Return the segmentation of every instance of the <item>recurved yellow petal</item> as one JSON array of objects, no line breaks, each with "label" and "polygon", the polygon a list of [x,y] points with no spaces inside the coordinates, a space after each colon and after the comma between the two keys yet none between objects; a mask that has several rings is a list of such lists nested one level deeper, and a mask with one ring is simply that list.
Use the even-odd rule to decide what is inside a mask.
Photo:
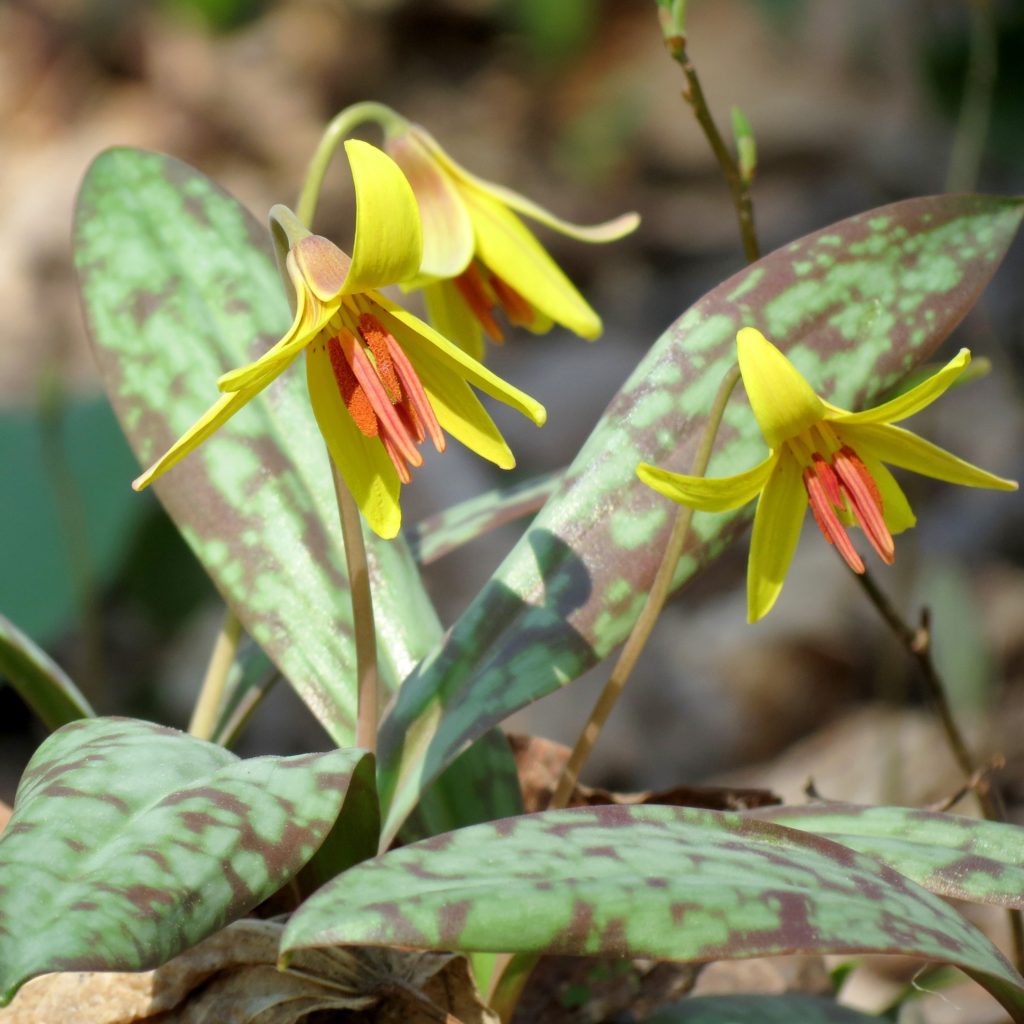
[{"label": "recurved yellow petal", "polygon": [[539,426],[544,424],[547,414],[544,406],[490,371],[441,335],[429,325],[378,293],[369,296],[380,308],[384,324],[398,341],[417,367],[436,361],[488,395],[516,409]]},{"label": "recurved yellow petal", "polygon": [[737,339],[738,358],[744,384],[755,417],[770,448],[777,449],[782,442],[825,418],[826,406],[791,362],[755,328],[745,327],[738,332]]},{"label": "recurved yellow petal", "polygon": [[474,250],[474,235],[471,220],[454,181],[442,168],[424,145],[419,136],[411,131],[402,131],[389,138],[387,144],[388,151],[406,175],[418,203],[423,232],[423,250],[420,273],[429,277],[446,278],[456,277],[468,266]]},{"label": "recurved yellow petal", "polygon": [[521,214],[558,232],[582,241],[597,243],[614,241],[635,230],[639,223],[639,214],[631,212],[597,225],[579,225],[558,217],[552,213],[516,191],[473,174],[452,158],[437,142],[432,135],[420,126],[413,126],[412,132],[426,155],[445,169],[451,177],[465,185],[490,194],[500,202]]},{"label": "recurved yellow petal", "polygon": [[469,386],[459,377],[435,361],[418,362],[409,353],[441,427],[468,448],[503,469],[512,469],[515,465],[515,458],[500,432]]},{"label": "recurved yellow petal", "polygon": [[141,491],[194,450],[252,398],[257,394],[260,388],[254,388],[223,395],[175,443],[163,456],[132,482],[132,486],[135,491]]},{"label": "recurved yellow petal", "polygon": [[536,309],[580,336],[593,341],[602,331],[602,321],[533,235],[512,211],[484,190],[468,185],[461,191],[475,230],[477,256],[481,262],[491,269]]},{"label": "recurved yellow petal", "polygon": [[423,286],[423,295],[430,322],[442,336],[452,341],[478,362],[484,361],[485,351],[482,328],[451,280],[441,280]]},{"label": "recurved yellow petal", "polygon": [[307,351],[307,384],[314,413],[334,463],[371,528],[382,538],[390,539],[398,533],[401,523],[401,513],[399,501],[400,483],[396,471],[379,439],[364,437],[341,402],[326,350],[321,346]]},{"label": "recurved yellow petal", "polygon": [[963,348],[946,366],[910,390],[879,406],[859,412],[849,412],[830,406],[829,420],[842,424],[881,424],[897,422],[913,415],[929,405],[941,396],[965,370],[971,361],[969,349]]},{"label": "recurved yellow petal", "polygon": [[1019,489],[1017,482],[999,477],[961,459],[905,429],[891,425],[875,424],[843,424],[843,435],[849,438],[862,458],[866,456],[927,476],[960,485],[1011,491]]},{"label": "recurved yellow petal", "polygon": [[807,503],[800,464],[793,458],[784,456],[777,459],[759,500],[755,515],[748,566],[748,621],[752,623],[764,616],[772,608],[780,593],[800,535]]},{"label": "recurved yellow petal", "polygon": [[648,464],[639,464],[636,471],[639,478],[646,484],[664,496],[696,510],[711,512],[724,512],[738,508],[753,500],[766,484],[778,455],[770,455],[766,460],[749,470],[733,476],[722,478],[697,477],[679,474]]},{"label": "recurved yellow petal", "polygon": [[423,249],[421,226],[417,203],[411,187],[395,161],[381,150],[362,141],[349,139],[344,144],[352,171],[356,202],[356,225],[351,266],[343,290],[347,295],[402,282],[415,276],[419,270]]},{"label": "recurved yellow petal", "polygon": [[261,389],[282,372],[328,322],[337,308],[337,302],[325,304],[306,291],[302,284],[303,279],[294,258],[294,253],[289,253],[286,263],[291,279],[296,288],[296,313],[289,331],[273,346],[258,359],[251,363],[227,372],[217,380],[220,391],[234,392],[246,389]]}]

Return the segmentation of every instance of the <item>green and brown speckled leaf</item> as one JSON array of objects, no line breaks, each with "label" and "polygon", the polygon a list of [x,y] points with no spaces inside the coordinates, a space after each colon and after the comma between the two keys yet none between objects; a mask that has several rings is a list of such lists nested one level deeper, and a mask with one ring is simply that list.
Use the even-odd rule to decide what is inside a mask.
[{"label": "green and brown speckled leaf", "polygon": [[936,896],[874,860],[818,836],[728,813],[659,806],[607,806],[548,812],[479,825],[398,849],[356,866],[313,895],[290,920],[280,946],[285,962],[290,951],[336,944],[394,944],[416,948],[626,956],[693,962],[794,953],[893,953],[957,965],[989,989],[1019,1021],[1024,1020],[1024,982],[985,936]]},{"label": "green and brown speckled leaf", "polygon": [[744,813],[748,816],[817,834],[876,858],[931,891],[949,898],[1024,909],[1024,830],[1018,826],[962,816],[894,806],[866,806],[838,803],[826,803],[803,806],[768,808]]},{"label": "green and brown speckled leaf", "polygon": [[157,966],[256,906],[286,883],[307,863],[342,817],[355,831],[364,826],[347,813],[348,801],[374,790],[373,758],[361,750],[240,760],[225,749],[163,727],[128,719],[94,718],[68,724],[46,740],[33,757],[19,785],[13,815],[0,840],[0,1005],[5,1005],[25,980],[46,971],[133,970]]},{"label": "green and brown speckled leaf", "polygon": [[0,680],[6,680],[49,729],[55,729],[74,720],[93,716],[94,712],[86,699],[72,681],[54,661],[28,637],[4,616],[0,614]]},{"label": "green and brown speckled leaf", "polygon": [[[90,167],[78,199],[75,226],[75,256],[87,321],[107,390],[140,463],[146,465],[169,446],[219,395],[215,379],[224,372],[258,356],[284,333],[291,319],[266,230],[242,207],[201,173],[169,157],[132,149],[114,149],[99,156]],[[340,746],[352,743],[355,706],[354,654],[350,637],[351,612],[337,512],[326,451],[311,413],[302,371],[287,372],[155,486],[159,497],[245,628],[269,654]],[[384,684],[393,688],[440,635],[440,626],[404,544],[368,538],[373,561]]]},{"label": "green and brown speckled leaf", "polygon": [[[393,834],[421,791],[468,741],[509,714],[578,677],[625,639],[644,601],[669,534],[675,507],[636,479],[635,466],[643,460],[679,472],[689,471],[713,396],[735,357],[735,334],[741,325],[755,325],[786,351],[819,391],[844,408],[869,401],[930,355],[977,300],[1016,233],[1024,208],[1023,201],[975,196],[942,196],[904,201],[845,220],[773,252],[708,293],[669,328],[629,378],[566,473],[561,484],[483,591],[405,685],[382,730],[380,778],[387,812],[385,835]],[[753,466],[767,451],[741,388],[728,409],[708,475],[720,476]],[[726,515],[696,514],[675,582],[681,585],[739,534],[751,513],[749,509]]]},{"label": "green and brown speckled leaf", "polygon": [[755,994],[690,997],[673,1006],[664,1008],[645,1020],[644,1024],[868,1024],[881,1022],[885,1019],[859,1012],[825,997],[799,993],[788,993],[779,995]]}]

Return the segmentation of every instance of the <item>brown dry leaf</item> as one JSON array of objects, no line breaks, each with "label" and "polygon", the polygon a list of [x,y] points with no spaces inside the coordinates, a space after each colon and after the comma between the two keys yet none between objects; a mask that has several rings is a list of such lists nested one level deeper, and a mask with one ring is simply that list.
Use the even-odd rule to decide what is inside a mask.
[{"label": "brown dry leaf", "polygon": [[250,919],[236,922],[158,969],[147,972],[65,973],[46,975],[28,982],[6,1010],[0,1010],[0,1024],[42,1024],[66,1019],[85,1024],[296,1024],[317,1010],[348,1009],[350,1024],[382,1024],[397,1021],[497,1024],[497,1019],[482,1003],[470,977],[467,961],[455,954],[361,947],[305,950],[295,953],[286,972],[277,971],[276,962],[283,923]]},{"label": "brown dry leaf", "polygon": [[[569,807],[615,804],[620,805],[656,804],[720,810],[742,810],[779,804],[782,800],[769,790],[754,788],[726,786],[677,786],[666,790],[619,793],[600,788],[576,785]],[[531,813],[546,809],[571,751],[564,745],[539,737],[511,734],[508,738],[517,766],[526,812]]]}]

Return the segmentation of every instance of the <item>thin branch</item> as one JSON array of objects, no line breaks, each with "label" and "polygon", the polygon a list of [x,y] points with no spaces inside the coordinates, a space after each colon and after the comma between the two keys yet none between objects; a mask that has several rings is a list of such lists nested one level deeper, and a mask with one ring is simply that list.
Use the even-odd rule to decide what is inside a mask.
[{"label": "thin branch", "polygon": [[739,166],[719,131],[709,108],[696,70],[687,53],[685,36],[671,35],[664,39],[669,53],[682,69],[686,82],[682,95],[693,111],[717,160],[732,194],[745,256],[748,262],[755,262],[760,256],[760,249],[756,233],[752,201],[748,180],[741,174]]},{"label": "thin branch", "polygon": [[189,726],[189,734],[208,741],[214,734],[219,716],[227,678],[235,659],[241,634],[241,623],[229,606],[225,611],[223,622],[213,648],[208,666]]}]

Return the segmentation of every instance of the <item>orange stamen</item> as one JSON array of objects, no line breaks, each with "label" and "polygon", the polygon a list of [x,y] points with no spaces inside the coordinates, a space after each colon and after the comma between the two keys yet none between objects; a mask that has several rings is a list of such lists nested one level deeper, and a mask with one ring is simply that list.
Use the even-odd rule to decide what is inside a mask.
[{"label": "orange stamen", "polygon": [[406,424],[398,414],[361,343],[351,332],[346,330],[339,337],[340,346],[356,378],[365,391],[378,420],[382,439],[401,477],[405,471],[403,462],[416,467],[422,465],[422,457]]},{"label": "orange stamen", "polygon": [[884,519],[882,499],[876,483],[860,458],[850,447],[844,446],[834,456],[835,471],[849,500],[850,509],[873,547],[886,564],[892,564],[895,556],[894,541]]},{"label": "orange stamen", "polygon": [[437,451],[444,452],[446,445],[445,437],[421,382],[409,358],[393,336],[385,331],[386,343],[398,377],[401,382],[412,421],[420,432],[420,441],[426,434],[430,437]]},{"label": "orange stamen", "polygon": [[845,504],[841,489],[839,480],[831,464],[819,453],[815,452],[812,458],[814,471],[821,481],[825,493],[832,505],[841,509]]},{"label": "orange stamen", "polygon": [[504,340],[504,335],[492,313],[494,302],[488,293],[484,282],[475,264],[470,264],[463,273],[454,279],[454,283],[472,312],[492,341],[501,344]]},{"label": "orange stamen", "polygon": [[496,297],[510,323],[527,327],[532,324],[535,318],[535,312],[532,306],[514,289],[506,282],[492,271],[489,275],[489,282]]},{"label": "orange stamen", "polygon": [[399,376],[396,374],[389,348],[388,340],[390,336],[378,319],[369,313],[362,313],[359,319],[359,332],[368,345],[375,361],[377,373],[392,404],[397,405],[402,401],[403,396]]},{"label": "orange stamen", "polygon": [[367,437],[377,436],[379,432],[379,425],[370,400],[365,391],[356,378],[345,357],[337,336],[327,341],[327,349],[334,377],[344,404],[360,431]]},{"label": "orange stamen", "polygon": [[823,479],[814,468],[808,467],[803,471],[803,480],[812,512],[819,528],[829,543],[834,545],[840,554],[854,572],[864,573],[864,563],[854,548],[847,532],[837,516]]}]

